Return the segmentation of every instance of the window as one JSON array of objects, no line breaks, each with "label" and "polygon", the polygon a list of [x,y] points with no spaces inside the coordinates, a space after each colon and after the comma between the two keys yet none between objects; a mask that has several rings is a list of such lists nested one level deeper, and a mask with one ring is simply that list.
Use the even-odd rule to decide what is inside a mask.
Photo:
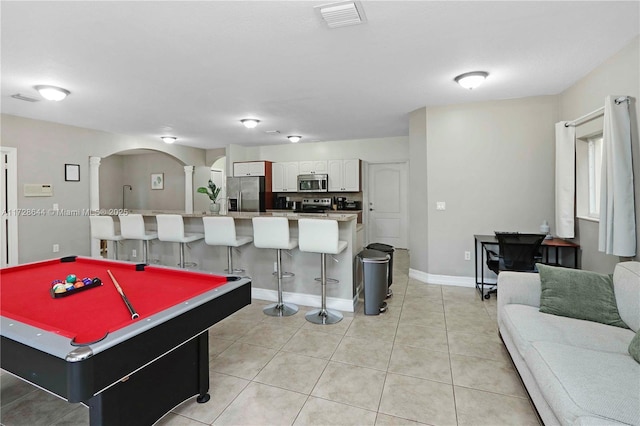
[{"label": "window", "polygon": [[588,139],[588,162],[589,166],[588,173],[588,187],[589,207],[588,216],[593,219],[599,219],[600,201],[601,178],[602,162],[602,155],[603,139],[601,135],[600,136]]},{"label": "window", "polygon": [[576,198],[577,216],[582,219],[597,221],[599,220],[602,159],[603,142],[602,133],[599,133],[576,139]]}]

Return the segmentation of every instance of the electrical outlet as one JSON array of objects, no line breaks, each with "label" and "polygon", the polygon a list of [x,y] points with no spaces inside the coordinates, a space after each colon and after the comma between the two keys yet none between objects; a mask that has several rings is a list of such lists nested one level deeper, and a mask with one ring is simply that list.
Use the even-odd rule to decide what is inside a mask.
[{"label": "electrical outlet", "polygon": [[469,260],[471,260],[471,255],[470,251],[465,251],[464,254],[464,259],[468,261]]},{"label": "electrical outlet", "polygon": [[446,203],[443,201],[438,201],[440,202],[436,202],[436,210],[446,210]]},{"label": "electrical outlet", "polygon": [[53,244],[53,245],[52,249],[54,253],[60,252],[59,251],[60,249],[59,244]]},{"label": "electrical outlet", "polygon": [[137,251],[138,250],[134,249],[132,251],[132,258],[136,258],[137,256]]}]

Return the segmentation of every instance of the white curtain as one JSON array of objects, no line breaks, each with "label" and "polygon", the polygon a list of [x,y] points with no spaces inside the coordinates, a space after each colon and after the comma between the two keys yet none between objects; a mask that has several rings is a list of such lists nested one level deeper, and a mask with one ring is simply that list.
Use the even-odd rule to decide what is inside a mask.
[{"label": "white curtain", "polygon": [[616,256],[633,257],[636,253],[636,238],[631,136],[630,118],[627,98],[623,96],[624,101],[618,102],[616,96],[607,96],[605,100],[602,165],[599,234],[599,251]]},{"label": "white curtain", "polygon": [[575,196],[575,126],[565,126],[566,122],[560,122],[555,124],[556,134],[556,163],[555,172],[556,184],[555,195],[556,217],[556,233],[558,237],[565,238],[574,238]]}]

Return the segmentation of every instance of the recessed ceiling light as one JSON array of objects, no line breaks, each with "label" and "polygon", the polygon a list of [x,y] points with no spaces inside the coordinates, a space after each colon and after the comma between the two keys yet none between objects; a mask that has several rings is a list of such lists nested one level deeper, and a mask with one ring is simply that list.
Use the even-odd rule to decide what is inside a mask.
[{"label": "recessed ceiling light", "polygon": [[38,85],[34,87],[40,94],[44,99],[55,101],[59,101],[65,99],[70,93],[68,90],[54,86],[46,85]]},{"label": "recessed ceiling light", "polygon": [[463,87],[471,90],[478,87],[489,76],[488,72],[480,71],[475,71],[462,74],[454,78],[454,80]]},{"label": "recessed ceiling light", "polygon": [[164,136],[160,138],[166,143],[169,144],[173,144],[177,139],[177,137],[169,136]]},{"label": "recessed ceiling light", "polygon": [[243,125],[247,128],[255,128],[260,122],[260,120],[250,118],[252,119],[244,119],[240,120]]},{"label": "recessed ceiling light", "polygon": [[290,141],[290,142],[295,143],[299,142],[303,136],[291,135],[287,137]]}]

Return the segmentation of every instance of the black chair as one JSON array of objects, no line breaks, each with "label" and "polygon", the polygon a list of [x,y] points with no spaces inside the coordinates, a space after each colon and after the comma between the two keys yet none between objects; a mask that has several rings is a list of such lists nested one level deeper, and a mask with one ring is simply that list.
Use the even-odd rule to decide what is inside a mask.
[{"label": "black chair", "polygon": [[[540,247],[547,234],[506,233],[496,232],[495,234],[498,241],[499,253],[487,248],[487,267],[497,275],[502,271],[537,272],[535,264],[541,261]],[[498,288],[494,287],[488,293],[484,295],[484,299],[489,299],[491,293],[496,293]]]}]

